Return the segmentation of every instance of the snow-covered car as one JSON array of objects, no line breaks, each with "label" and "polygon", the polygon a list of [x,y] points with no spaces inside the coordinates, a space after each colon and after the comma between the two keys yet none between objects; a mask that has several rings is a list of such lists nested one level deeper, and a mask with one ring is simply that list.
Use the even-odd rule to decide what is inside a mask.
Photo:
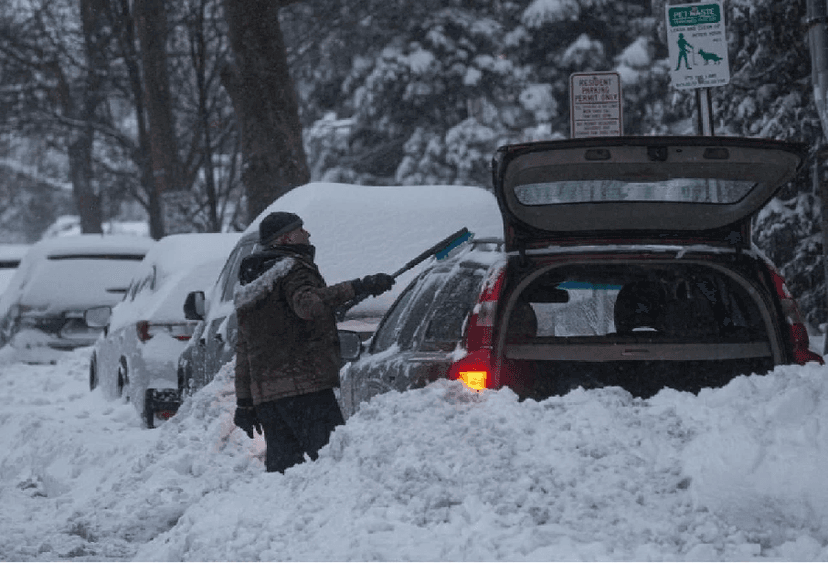
[{"label": "snow-covered car", "polygon": [[193,333],[196,322],[186,319],[183,312],[185,299],[189,292],[208,288],[214,283],[228,255],[239,239],[239,234],[171,234],[156,243],[140,264],[122,301],[113,307],[87,311],[88,322],[105,325],[104,333],[96,340],[90,359],[89,382],[91,391],[100,386],[105,397],[112,399],[124,396],[133,403],[149,428],[155,427],[156,421],[169,418],[176,412],[179,402],[176,369],[178,357]]},{"label": "snow-covered car", "polygon": [[341,401],[347,416],[376,393],[420,387],[439,378],[461,379],[471,389],[511,387],[520,397],[540,400],[578,388],[620,386],[635,396],[649,397],[665,386],[691,392],[724,385],[739,374],[762,374],[781,364],[823,363],[823,358],[809,349],[809,338],[794,299],[776,269],[750,242],[750,219],[803,165],[804,146],[782,142],[720,137],[622,137],[530,143],[499,148],[493,163],[494,186],[505,224],[503,249],[477,242],[446,262],[435,262],[408,287],[389,310],[364,353],[359,347],[342,373]]},{"label": "snow-covered car", "polygon": [[[262,218],[273,211],[291,211],[301,216],[311,236],[310,243],[316,247],[316,263],[328,283],[335,283],[379,272],[394,272],[431,245],[464,226],[479,236],[502,236],[502,221],[494,196],[482,188],[470,186],[364,186],[330,183],[310,183],[293,189],[275,201],[250,224],[212,289],[189,297],[190,317],[201,321],[179,361],[179,386],[184,393],[193,392],[210,382],[220,367],[233,358],[236,335],[236,324],[233,300],[241,260],[254,251],[258,242],[258,225]],[[417,267],[400,275],[394,288],[381,296],[363,301],[348,311],[338,326],[359,333],[364,339],[372,334],[383,314],[406,285],[422,268]]]},{"label": "snow-covered car", "polygon": [[10,281],[21,260],[30,249],[32,245],[24,244],[0,244],[0,294],[2,294]]},{"label": "snow-covered car", "polygon": [[20,263],[0,299],[0,346],[10,344],[28,361],[49,361],[55,358],[55,351],[68,350],[93,344],[101,329],[88,326],[84,319],[84,312],[89,308],[113,305],[122,299],[134,272],[155,241],[147,237],[120,235],[78,235],[46,239],[34,244]]},{"label": "snow-covered car", "polygon": [[217,370],[234,356],[236,329],[233,297],[238,281],[240,262],[257,248],[258,235],[255,231],[242,235],[230,254],[214,283],[205,290],[194,290],[187,296],[184,308],[185,317],[196,324],[193,335],[177,359],[177,389],[182,397],[202,387],[211,381]]}]

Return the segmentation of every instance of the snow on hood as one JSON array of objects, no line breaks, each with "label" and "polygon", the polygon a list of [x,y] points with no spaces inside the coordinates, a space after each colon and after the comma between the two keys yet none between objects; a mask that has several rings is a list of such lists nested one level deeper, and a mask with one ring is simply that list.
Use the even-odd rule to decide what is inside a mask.
[{"label": "snow on hood", "polygon": [[740,376],[723,389],[703,390],[698,396],[666,390],[647,400],[635,399],[619,388],[574,391],[564,397],[520,402],[510,390],[470,392],[459,383],[441,380],[423,389],[379,395],[335,431],[317,461],[290,468],[284,475],[264,473],[262,437],[251,440],[232,424],[234,402],[232,362],[221,369],[214,381],[186,400],[176,416],[156,430],[146,431],[131,405],[106,402],[99,390],[87,392],[87,354],[75,351],[54,366],[0,365],[0,418],[4,427],[0,437],[0,554],[16,560],[420,560],[828,560],[828,494],[823,473],[828,461],[828,367],[814,365],[780,367],[766,376]]}]

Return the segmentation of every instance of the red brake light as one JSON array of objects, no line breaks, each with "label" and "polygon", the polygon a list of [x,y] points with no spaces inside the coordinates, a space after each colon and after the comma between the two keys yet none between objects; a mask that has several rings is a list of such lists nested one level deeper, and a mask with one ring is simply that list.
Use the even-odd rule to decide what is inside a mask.
[{"label": "red brake light", "polygon": [[452,364],[449,374],[449,379],[460,379],[468,388],[476,390],[481,390],[486,388],[490,382],[491,366],[491,356],[490,351],[485,349],[473,352],[463,358]]},{"label": "red brake light", "polygon": [[493,329],[498,301],[506,275],[505,266],[493,272],[482,289],[480,296],[470,316],[466,336],[466,346],[469,353],[484,348],[492,349],[493,340]]},{"label": "red brake light", "polygon": [[467,355],[452,364],[449,373],[449,379],[459,379],[468,387],[475,390],[480,390],[494,385],[494,371],[492,365],[493,330],[498,300],[505,280],[506,274],[505,266],[500,266],[492,271],[481,291],[478,301],[470,315],[466,332],[466,347]]},{"label": "red brake light", "polygon": [[768,265],[774,285],[789,327],[789,336],[793,349],[794,361],[798,364],[803,365],[811,361],[815,361],[822,365],[825,363],[823,358],[809,349],[810,343],[808,333],[795,300],[782,277],[773,267]]},{"label": "red brake light", "polygon": [[149,327],[150,325],[148,321],[143,320],[136,323],[136,329],[138,338],[140,342],[145,342],[152,338],[152,334],[150,334]]},{"label": "red brake light", "polygon": [[151,323],[145,320],[135,323],[139,341],[144,342],[149,340],[158,333],[163,332],[180,341],[186,341],[190,339],[194,331],[195,323]]}]

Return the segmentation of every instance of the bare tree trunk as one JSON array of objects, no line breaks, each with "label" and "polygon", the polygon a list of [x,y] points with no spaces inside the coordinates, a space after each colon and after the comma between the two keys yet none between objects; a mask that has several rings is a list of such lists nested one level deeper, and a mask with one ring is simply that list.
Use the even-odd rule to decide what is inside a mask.
[{"label": "bare tree trunk", "polygon": [[242,179],[246,189],[249,219],[254,218],[275,199],[297,186],[309,182],[310,176],[302,140],[302,129],[298,113],[298,102],[288,64],[287,55],[278,17],[279,8],[290,0],[225,0],[225,8],[234,60],[222,75],[222,82],[232,100],[241,135],[243,164]]},{"label": "bare tree trunk", "polygon": [[150,233],[153,238],[161,238],[169,230],[175,230],[175,225],[165,225],[163,203],[163,195],[181,189],[176,136],[169,82],[166,50],[167,28],[166,10],[164,0],[136,0],[134,4],[137,31],[141,47],[145,98],[149,128],[150,152],[154,183],[154,189],[150,196]]},{"label": "bare tree trunk", "polygon": [[[138,165],[141,190],[131,194],[144,208],[150,217],[150,226],[153,224],[152,216],[160,218],[159,195],[155,185],[150,155],[151,151],[146,117],[145,104],[140,65],[140,56],[137,49],[135,34],[135,23],[130,0],[110,0],[111,19],[115,28],[115,37],[119,44],[120,51],[129,81],[129,86],[134,100],[138,144],[133,159]],[[155,219],[156,226],[161,223],[160,219]]]},{"label": "bare tree trunk", "polygon": [[101,194],[94,188],[94,174],[92,168],[92,154],[94,139],[94,134],[91,127],[84,127],[83,131],[78,134],[68,148],[69,174],[73,189],[73,196],[80,220],[80,229],[83,234],[103,234],[102,223]]},{"label": "bare tree trunk", "polygon": [[107,66],[106,51],[109,35],[106,30],[105,9],[97,0],[80,0],[80,9],[86,59],[86,85],[80,94],[81,99],[78,105],[80,128],[72,137],[68,150],[70,174],[74,198],[80,219],[81,233],[102,233],[102,209],[100,189],[96,185],[92,161],[95,134],[93,124],[96,118],[97,109],[102,101],[103,74]]},{"label": "bare tree trunk", "polygon": [[198,109],[203,131],[203,149],[202,154],[207,202],[207,216],[208,230],[214,232],[220,232],[222,228],[222,219],[219,215],[218,196],[215,180],[215,171],[214,166],[210,117],[208,103],[208,91],[206,74],[207,64],[207,47],[205,39],[204,28],[205,1],[202,0],[195,9],[194,20],[191,30],[191,55],[195,72],[198,95]]}]

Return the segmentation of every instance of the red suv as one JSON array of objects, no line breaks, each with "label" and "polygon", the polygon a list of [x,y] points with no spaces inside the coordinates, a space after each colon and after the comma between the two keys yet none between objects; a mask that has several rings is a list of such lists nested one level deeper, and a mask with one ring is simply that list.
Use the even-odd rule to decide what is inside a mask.
[{"label": "red suv", "polygon": [[[775,268],[750,243],[750,219],[804,163],[805,146],[777,141],[723,137],[619,137],[530,143],[500,147],[493,161],[494,189],[502,212],[505,238],[501,243],[478,240],[446,260],[433,262],[403,293],[387,313],[370,342],[352,354],[342,373],[341,400],[347,415],[376,393],[420,387],[438,378],[459,379],[473,389],[510,387],[521,397],[539,400],[580,387],[620,386],[636,396],[649,397],[665,386],[692,392],[725,384],[739,374],[765,373],[777,365],[824,360],[809,350],[808,336],[794,300]],[[343,350],[348,349],[349,335],[343,335]]]}]

